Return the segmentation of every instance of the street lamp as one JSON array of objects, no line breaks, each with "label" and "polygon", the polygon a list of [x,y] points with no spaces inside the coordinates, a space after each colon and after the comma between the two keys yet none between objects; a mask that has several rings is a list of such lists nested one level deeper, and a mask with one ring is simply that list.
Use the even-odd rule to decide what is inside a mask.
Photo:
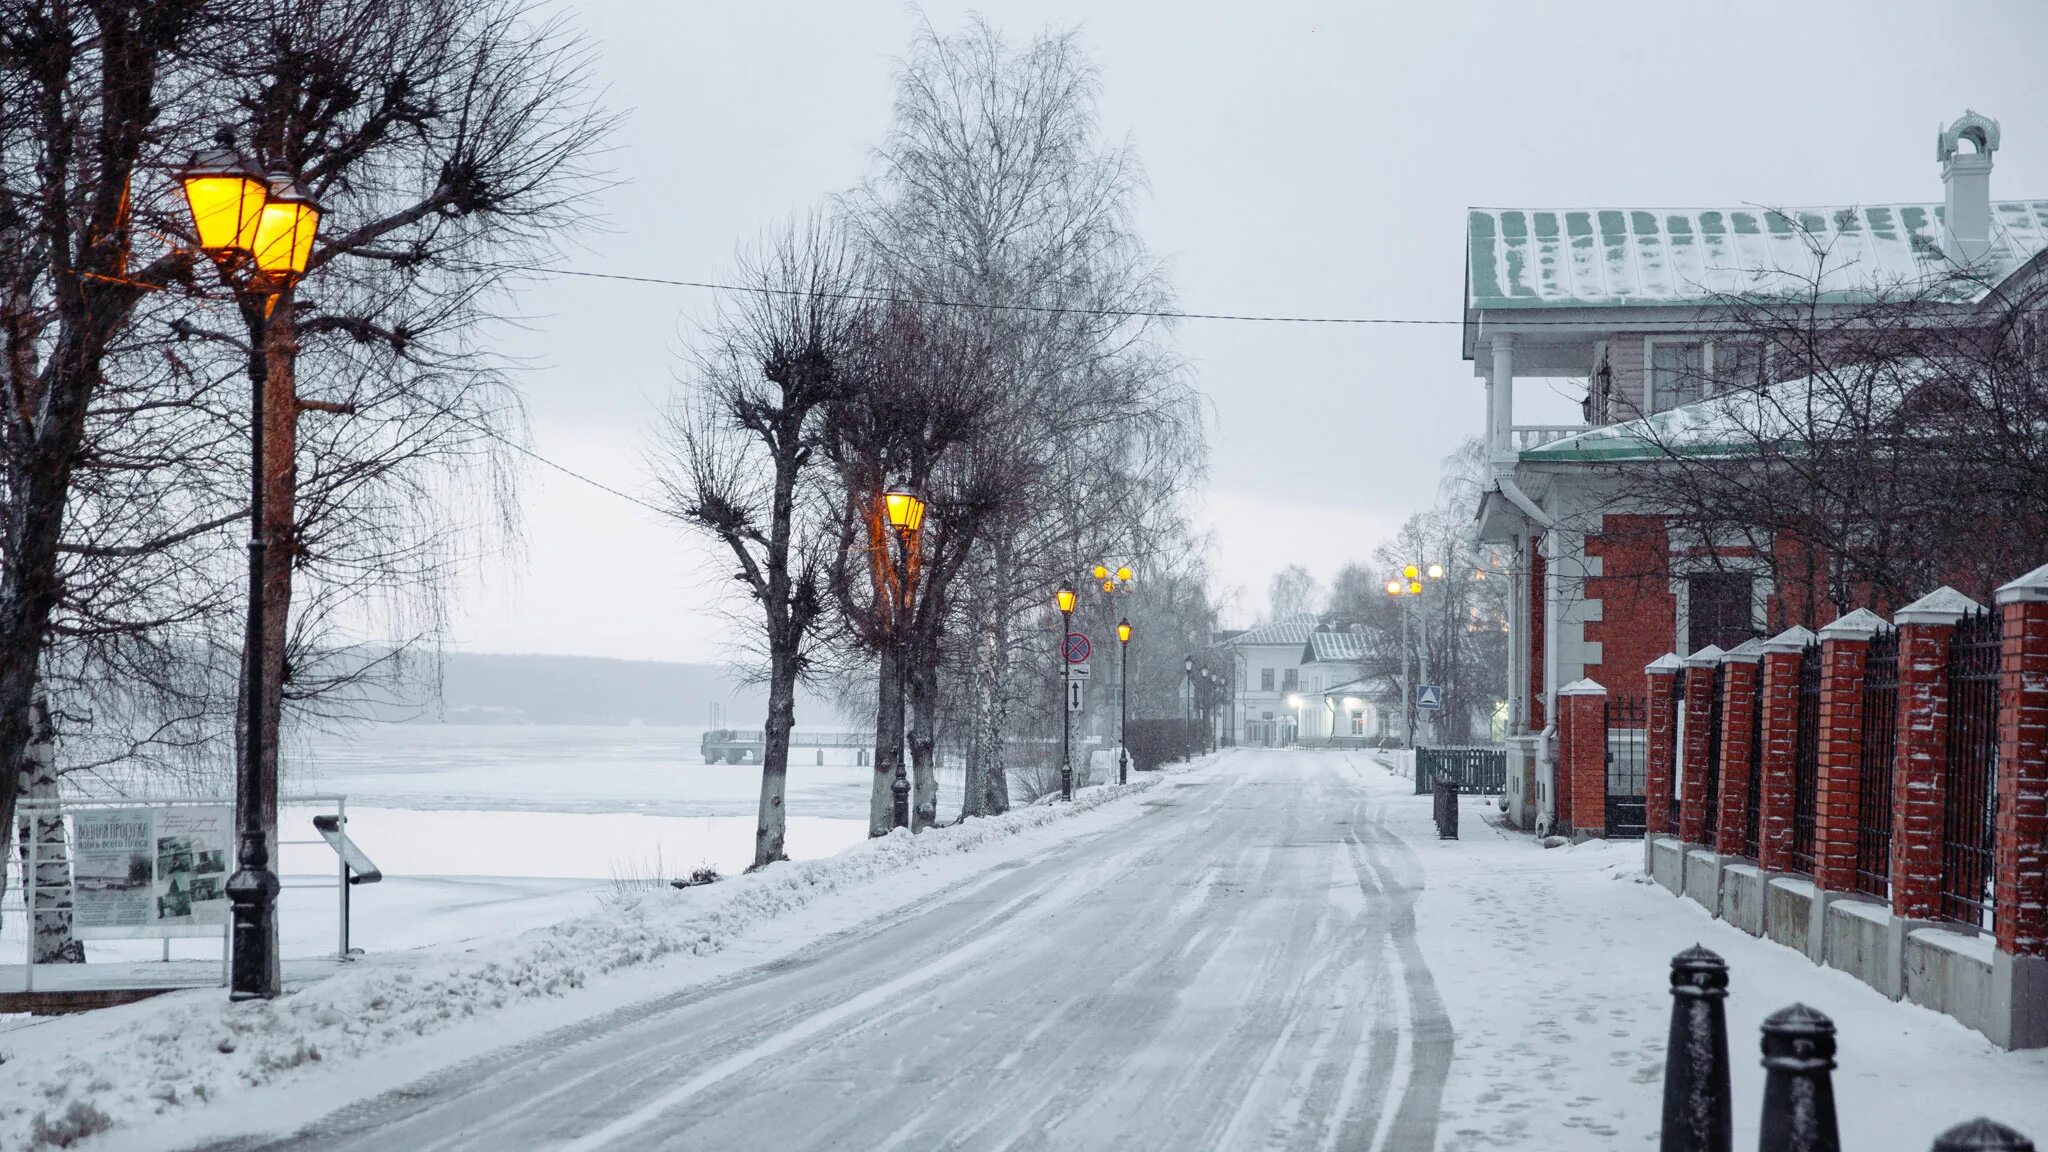
[{"label": "street lamp", "polygon": [[1120,645],[1119,696],[1120,710],[1119,749],[1118,757],[1119,784],[1127,783],[1127,765],[1128,757],[1127,734],[1128,712],[1127,706],[1128,688],[1128,656],[1132,627],[1127,618],[1119,621],[1116,629]]},{"label": "street lamp", "polygon": [[[1402,670],[1403,712],[1407,743],[1412,747],[1415,742],[1415,683],[1409,679],[1409,650],[1411,646],[1412,601],[1424,593],[1423,569],[1410,563],[1402,569],[1402,578],[1389,580],[1386,585],[1387,594],[1401,600],[1403,631]],[[1427,642],[1418,646],[1421,682],[1427,683],[1429,679]],[[1430,564],[1425,573],[1431,581],[1442,579],[1445,570],[1442,564]],[[1429,723],[1433,732],[1433,717]]]},{"label": "street lamp", "polygon": [[894,828],[910,827],[910,785],[907,774],[904,740],[907,734],[903,720],[906,704],[907,637],[912,599],[909,578],[909,555],[925,514],[925,501],[915,489],[906,484],[897,484],[883,494],[883,506],[886,517],[897,539],[895,636],[897,685],[898,738],[895,775],[891,785]]},{"label": "street lamp", "polygon": [[[268,855],[268,830],[275,825],[275,788],[265,786],[267,752],[265,715],[268,707],[265,574],[270,527],[265,520],[265,397],[270,373],[262,339],[257,339],[252,362],[249,584],[244,680],[244,761],[237,779],[238,868],[225,885],[232,907],[231,1000],[271,998],[279,991],[273,984],[276,899],[280,886]],[[279,298],[306,272],[321,214],[319,203],[285,172],[267,175],[233,147],[232,137],[222,133],[214,148],[196,152],[177,174],[200,248],[213,259],[223,282],[267,321]]]},{"label": "street lamp", "polygon": [[1067,636],[1071,634],[1071,617],[1078,596],[1072,586],[1063,583],[1056,592],[1056,601],[1062,616],[1062,631],[1060,641],[1060,653],[1063,693],[1061,704],[1062,726],[1062,753],[1061,776],[1062,800],[1072,800],[1072,770],[1070,740],[1071,734],[1071,662],[1067,658],[1066,648]]}]

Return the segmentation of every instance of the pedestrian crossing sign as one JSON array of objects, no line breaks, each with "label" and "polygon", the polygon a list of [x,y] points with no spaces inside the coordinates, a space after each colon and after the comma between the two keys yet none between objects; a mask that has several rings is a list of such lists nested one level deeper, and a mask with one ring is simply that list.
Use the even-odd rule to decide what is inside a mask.
[{"label": "pedestrian crossing sign", "polygon": [[1442,686],[1432,684],[1419,684],[1416,688],[1416,707],[1425,710],[1440,710],[1442,706]]}]

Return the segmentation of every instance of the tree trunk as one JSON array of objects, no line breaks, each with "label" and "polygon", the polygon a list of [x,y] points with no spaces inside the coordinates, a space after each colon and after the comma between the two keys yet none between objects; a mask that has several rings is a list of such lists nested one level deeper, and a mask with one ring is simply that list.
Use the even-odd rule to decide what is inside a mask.
[{"label": "tree trunk", "polygon": [[988,815],[986,784],[992,750],[1000,745],[1001,733],[993,730],[995,707],[995,686],[993,666],[995,641],[993,624],[984,623],[976,645],[971,671],[974,714],[969,727],[962,804],[962,817]]},{"label": "tree trunk", "polygon": [[982,782],[981,811],[989,815],[999,815],[1009,810],[1009,786],[1007,774],[1005,737],[1009,727],[1009,621],[999,613],[992,626],[993,643],[990,648],[989,671],[989,696],[985,722],[984,739],[987,744],[987,765]]},{"label": "tree trunk", "polygon": [[901,696],[897,675],[897,661],[893,649],[886,649],[879,654],[876,733],[870,816],[870,837],[887,835],[893,823],[893,795],[891,790],[897,767],[902,758],[903,738]]},{"label": "tree trunk", "polygon": [[[82,943],[73,937],[74,881],[61,811],[50,809],[20,819],[18,833],[23,872],[26,876],[32,852],[35,859],[32,919],[33,953],[37,964],[82,963],[85,959]],[[20,764],[20,790],[24,800],[45,802],[58,800],[53,727],[46,701],[38,694],[35,703],[36,724],[34,737]]]},{"label": "tree trunk", "polygon": [[795,661],[787,654],[779,652],[772,656],[762,766],[762,776],[753,867],[759,868],[788,858],[785,851],[786,817],[785,802],[790,740],[794,722]]},{"label": "tree trunk", "polygon": [[937,818],[937,788],[934,759],[937,742],[938,708],[938,675],[934,660],[914,662],[908,677],[909,707],[913,721],[908,736],[912,775],[912,829],[917,830],[933,825]]}]

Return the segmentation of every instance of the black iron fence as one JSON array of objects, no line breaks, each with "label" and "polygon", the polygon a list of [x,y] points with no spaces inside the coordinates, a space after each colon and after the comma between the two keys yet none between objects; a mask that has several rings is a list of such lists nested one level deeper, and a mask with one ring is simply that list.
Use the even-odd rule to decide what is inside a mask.
[{"label": "black iron fence", "polygon": [[[1724,1003],[1728,997],[1729,973],[1723,958],[1697,945],[1673,957],[1670,963],[1671,1012],[1664,1077],[1660,1152],[1732,1152],[1734,1107],[1730,1079],[1731,1064]],[[1841,1147],[1832,1082],[1838,1048],[1835,1026],[1825,1014],[1795,1003],[1768,1016],[1761,1025],[1761,1055],[1766,1072],[1759,1127],[1759,1148],[1768,1151],[1838,1152]],[[1931,1152],[2032,1152],[2033,1144],[2016,1131],[1989,1119],[1980,1118],[1954,1126],[1935,1138]]]},{"label": "black iron fence", "polygon": [[1754,862],[1760,855],[1760,821],[1763,748],[1761,665],[1752,677],[1752,694],[1750,702],[1750,722],[1747,735],[1748,745],[1745,820],[1741,853]]},{"label": "black iron fence", "polygon": [[1810,874],[1813,869],[1816,820],[1822,667],[1822,647],[1817,641],[1807,645],[1801,654],[1796,696],[1793,778],[1793,805],[1791,863],[1793,871]]},{"label": "black iron fence", "polygon": [[1674,835],[1679,834],[1685,765],[1682,751],[1685,738],[1685,677],[1682,672],[1674,677],[1674,694],[1670,756],[1670,794],[1662,799],[1667,806],[1667,830]]},{"label": "black iron fence", "polygon": [[1957,624],[1948,659],[1947,787],[1944,798],[1942,845],[1944,883],[1938,913],[1945,919],[1988,930],[1993,913],[1988,886],[1990,880],[1997,798],[1995,789],[2000,658],[2000,615],[1980,610],[1964,616]]},{"label": "black iron fence", "polygon": [[1421,795],[1430,791],[1438,773],[1448,775],[1459,793],[1498,795],[1504,793],[1506,778],[1506,750],[1496,746],[1423,747],[1416,750],[1415,795]]},{"label": "black iron fence", "polygon": [[1646,811],[1647,710],[1643,699],[1609,699],[1605,705],[1606,773],[1605,829],[1608,838],[1642,838],[1646,833]]},{"label": "black iron fence", "polygon": [[1855,883],[1857,890],[1884,899],[1889,899],[1889,864],[1893,817],[1892,808],[1898,701],[1898,632],[1888,629],[1874,636],[1869,646],[1862,689],[1862,718],[1858,775],[1859,787]]},{"label": "black iron fence", "polygon": [[1705,788],[1704,817],[1704,844],[1716,843],[1719,819],[1719,798],[1721,774],[1720,758],[1722,739],[1723,700],[1721,667],[1717,665],[1708,671],[1705,688],[1708,695],[1707,724],[1704,763],[1697,767],[1704,779]]}]

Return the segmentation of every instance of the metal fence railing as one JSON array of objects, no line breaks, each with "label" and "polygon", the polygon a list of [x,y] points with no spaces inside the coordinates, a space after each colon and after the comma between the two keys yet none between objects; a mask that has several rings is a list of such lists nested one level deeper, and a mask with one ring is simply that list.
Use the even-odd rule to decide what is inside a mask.
[{"label": "metal fence railing", "polygon": [[1947,772],[1942,833],[1943,881],[1939,910],[1941,918],[1983,929],[1990,929],[1994,912],[1989,891],[1996,806],[1997,725],[2001,645],[1999,613],[1979,611],[1964,616],[1956,625],[1948,660]]},{"label": "metal fence railing", "polygon": [[1710,845],[1716,843],[1719,820],[1719,798],[1721,775],[1722,722],[1724,709],[1723,678],[1719,665],[1709,670],[1706,686],[1708,697],[1707,726],[1704,762],[1700,767],[1704,780],[1704,842]]},{"label": "metal fence railing", "polygon": [[1431,792],[1432,783],[1439,773],[1448,775],[1457,791],[1464,794],[1504,795],[1506,778],[1506,750],[1500,747],[1460,746],[1456,747],[1426,747],[1416,749],[1415,795]]},{"label": "metal fence railing", "polygon": [[1897,631],[1888,629],[1874,636],[1869,646],[1862,689],[1862,717],[1858,775],[1859,783],[1855,878],[1856,890],[1889,900],[1890,847],[1893,823],[1893,787],[1899,687]]},{"label": "metal fence railing", "polygon": [[1748,748],[1745,818],[1742,846],[1742,854],[1752,861],[1760,859],[1760,822],[1763,746],[1761,668],[1752,676],[1752,697],[1750,703],[1750,722],[1747,736]]},{"label": "metal fence railing", "polygon": [[1609,838],[1642,838],[1646,832],[1647,711],[1643,699],[1609,699],[1605,713],[1606,747],[1606,807],[1604,827]]},{"label": "metal fence railing", "polygon": [[1681,674],[1674,678],[1671,744],[1666,750],[1670,767],[1670,793],[1662,799],[1667,807],[1667,829],[1674,835],[1680,834],[1683,787],[1685,768],[1683,750],[1686,732],[1685,721],[1686,706],[1685,676]]},{"label": "metal fence railing", "polygon": [[1813,869],[1817,798],[1822,658],[1822,647],[1816,642],[1806,646],[1801,655],[1796,696],[1793,778],[1793,805],[1791,863],[1794,872],[1810,874]]}]

